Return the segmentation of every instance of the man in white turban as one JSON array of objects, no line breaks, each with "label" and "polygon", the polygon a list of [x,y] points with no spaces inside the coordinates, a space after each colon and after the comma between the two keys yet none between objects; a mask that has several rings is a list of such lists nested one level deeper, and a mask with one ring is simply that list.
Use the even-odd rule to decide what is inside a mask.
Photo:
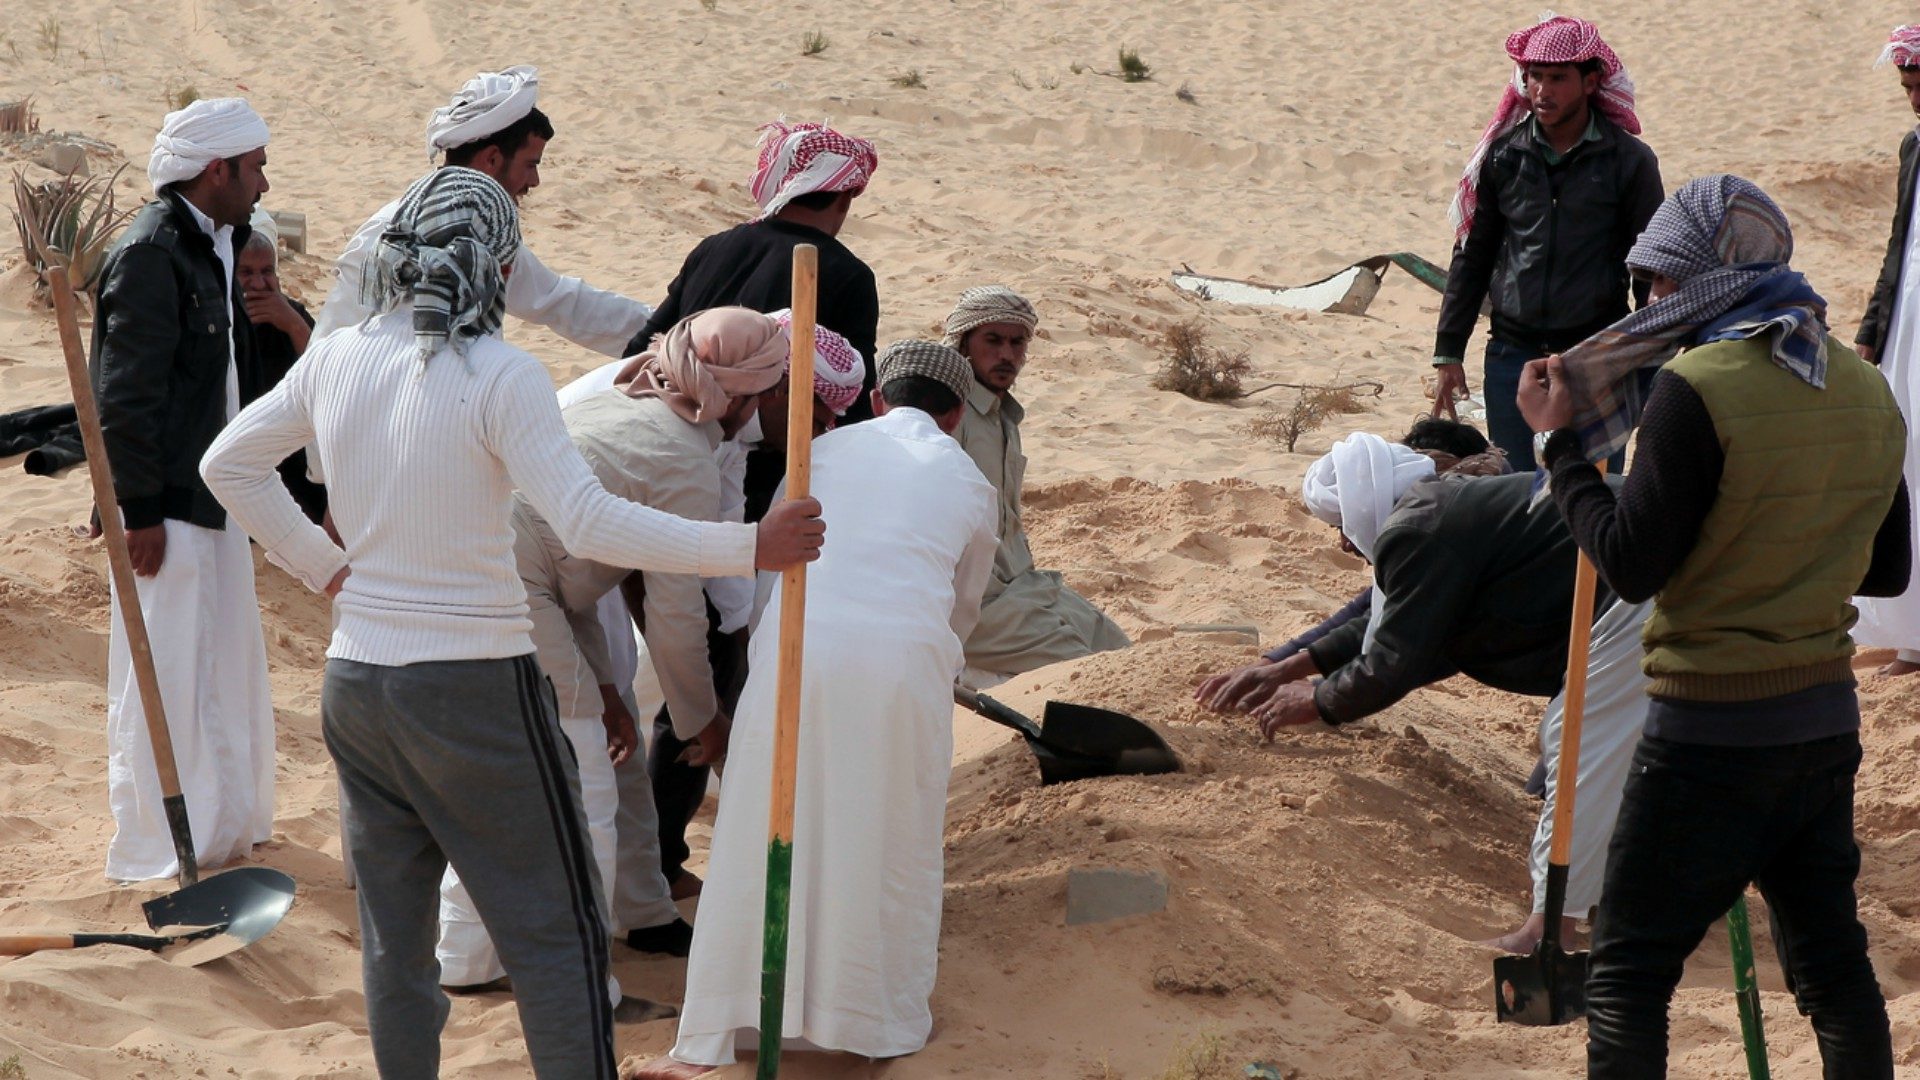
[{"label": "man in white turban", "polygon": [[[522,65],[478,74],[455,93],[448,104],[434,111],[426,127],[429,160],[479,171],[500,183],[516,203],[541,182],[539,172],[544,149],[555,133],[550,119],[536,106],[538,75],[534,67]],[[505,297],[507,313],[544,327],[586,348],[613,357],[623,356],[625,345],[653,312],[649,305],[553,272],[523,245],[515,261]],[[316,340],[338,329],[360,323],[375,313],[362,299],[362,282],[368,261],[392,218],[398,200],[379,208],[354,235],[336,263],[336,281],[313,332]]]},{"label": "man in white turban", "polygon": [[[204,99],[168,115],[154,142],[147,171],[157,197],[141,209],[103,262],[92,342],[91,374],[113,475],[198,859],[204,868],[239,858],[270,835],[273,807],[273,718],[248,537],[232,522],[197,474],[199,458],[258,385],[260,374],[250,322],[235,280],[236,251],[248,244],[250,213],[268,185],[264,172],[269,130],[245,100]],[[117,826],[107,852],[106,874],[117,881],[166,878],[179,871],[121,619],[110,619],[107,710],[109,803]]]},{"label": "man in white turban", "polygon": [[966,289],[946,321],[944,343],[967,358],[974,374],[963,421],[954,436],[997,490],[999,544],[993,577],[987,588],[980,619],[966,643],[967,671],[963,680],[980,688],[1046,665],[1098,652],[1126,648],[1131,642],[1113,621],[1065,584],[1059,573],[1036,568],[1020,512],[1026,463],[1019,430],[1025,407],[1010,393],[1026,363],[1029,345],[1037,328],[1037,313],[1031,303],[1005,286],[991,285]]},{"label": "man in white turban", "polygon": [[[1431,457],[1366,433],[1345,438],[1308,469],[1301,497],[1314,516],[1338,528],[1345,544],[1373,564],[1373,609],[1280,663],[1282,684],[1264,700],[1240,697],[1240,688],[1216,683],[1202,688],[1201,703],[1220,712],[1250,711],[1269,740],[1283,727],[1322,721],[1337,726],[1379,713],[1416,689],[1458,673],[1504,691],[1550,699],[1540,729],[1548,785],[1530,856],[1535,889],[1532,913],[1518,928],[1485,943],[1512,952],[1528,952],[1542,936],[1568,642],[1577,551],[1564,522],[1530,510],[1532,474],[1474,476],[1458,472],[1437,476]],[[1631,758],[1648,714],[1647,680],[1639,668],[1639,635],[1651,605],[1621,602],[1602,584],[1596,603],[1582,728],[1563,936],[1572,935],[1572,921],[1599,902],[1606,853]]]}]

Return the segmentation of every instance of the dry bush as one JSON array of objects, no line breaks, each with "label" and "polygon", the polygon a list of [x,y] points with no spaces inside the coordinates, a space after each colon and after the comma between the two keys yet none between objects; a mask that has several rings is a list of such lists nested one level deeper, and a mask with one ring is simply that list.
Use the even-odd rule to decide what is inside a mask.
[{"label": "dry bush", "polygon": [[200,94],[196,86],[190,83],[176,84],[169,82],[166,87],[164,96],[170,111],[177,111],[182,110],[200,98]]},{"label": "dry bush", "polygon": [[1132,49],[1122,46],[1118,52],[1119,70],[1119,78],[1126,82],[1137,82],[1150,80],[1152,76],[1151,68],[1142,60],[1137,49]]},{"label": "dry bush", "polygon": [[32,97],[17,101],[0,103],[0,134],[29,134],[39,131],[39,121],[34,111]]},{"label": "dry bush", "polygon": [[926,85],[923,73],[917,68],[892,77],[889,81],[898,88],[925,89]]},{"label": "dry bush", "polygon": [[1301,437],[1321,427],[1332,417],[1362,411],[1355,384],[1338,385],[1312,385],[1299,387],[1291,405],[1269,405],[1249,425],[1249,434],[1281,444],[1288,453],[1294,452]]},{"label": "dry bush", "polygon": [[65,266],[75,291],[88,294],[97,282],[106,253],[134,211],[116,209],[113,187],[126,165],[109,176],[80,177],[72,172],[58,179],[34,184],[18,169],[12,174],[15,203],[14,217],[22,250],[38,277],[41,291],[48,289],[47,272],[52,266]]},{"label": "dry bush", "polygon": [[806,31],[802,39],[802,56],[818,56],[828,48],[829,40],[823,32],[817,29]]},{"label": "dry bush", "polygon": [[1246,352],[1228,353],[1206,344],[1206,330],[1198,321],[1187,321],[1169,327],[1165,335],[1165,345],[1169,354],[1164,367],[1154,378],[1153,385],[1158,389],[1175,391],[1200,401],[1218,401],[1233,400],[1243,396],[1242,382],[1251,369],[1251,362]]}]

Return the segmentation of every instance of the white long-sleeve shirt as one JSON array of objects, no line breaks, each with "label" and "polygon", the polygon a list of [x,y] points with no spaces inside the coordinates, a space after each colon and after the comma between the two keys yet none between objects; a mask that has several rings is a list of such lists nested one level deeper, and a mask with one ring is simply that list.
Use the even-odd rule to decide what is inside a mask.
[{"label": "white long-sleeve shirt", "polygon": [[[515,487],[546,520],[569,551],[599,562],[670,573],[752,575],[756,530],[743,524],[692,522],[613,496],[599,483],[566,434],[549,376],[535,358],[493,337],[474,341],[465,357],[445,350],[423,366],[416,357],[409,305],[316,341],[280,384],[237,416],[210,448],[200,468],[209,488],[273,561],[319,592],[344,565],[353,570],[337,601],[339,618],[328,656],[382,665],[519,656],[532,652],[525,592],[515,566],[510,510]],[[275,472],[278,461],[313,442],[328,479],[330,509],[346,548],[344,553],[301,513]]]},{"label": "white long-sleeve shirt", "polygon": [[[592,288],[580,278],[560,275],[546,266],[524,245],[516,257],[506,293],[506,311],[517,318],[540,325],[577,344],[608,356],[621,357],[629,340],[640,331],[652,314],[651,306],[608,291]],[[331,332],[363,322],[373,311],[361,301],[361,287],[367,264],[382,232],[388,227],[399,204],[397,199],[380,208],[358,230],[336,262],[336,280],[317,319],[311,335],[315,343]]]}]

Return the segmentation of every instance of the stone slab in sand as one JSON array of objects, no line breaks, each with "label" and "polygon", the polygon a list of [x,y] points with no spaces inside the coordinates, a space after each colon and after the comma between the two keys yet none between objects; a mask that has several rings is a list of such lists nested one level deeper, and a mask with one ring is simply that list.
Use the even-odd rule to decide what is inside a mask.
[{"label": "stone slab in sand", "polygon": [[[84,132],[135,158],[118,191],[137,203],[146,146],[172,89],[249,94],[273,126],[267,207],[307,215],[309,252],[286,257],[288,287],[313,303],[324,294],[327,262],[362,219],[424,168],[423,117],[476,68],[533,61],[559,132],[525,208],[527,239],[548,264],[642,297],[658,297],[695,239],[745,217],[754,125],[775,116],[831,119],[878,141],[882,168],[844,238],[878,270],[884,339],[931,332],[963,286],[1003,280],[1037,299],[1043,326],[1023,381],[1034,549],[1143,641],[1137,649],[1032,674],[1004,688],[1009,705],[1034,713],[1050,697],[1121,709],[1161,728],[1189,771],[1041,788],[1028,751],[985,722],[958,717],[941,965],[929,1048],[896,1063],[795,1062],[789,1077],[1224,1078],[1256,1059],[1305,1078],[1565,1078],[1582,1074],[1583,1029],[1514,1029],[1493,1023],[1490,957],[1471,942],[1511,926],[1527,903],[1524,853],[1536,806],[1519,792],[1532,758],[1537,704],[1448,682],[1351,731],[1289,733],[1272,745],[1191,706],[1189,687],[1208,670],[1252,656],[1246,642],[1172,632],[1183,624],[1254,624],[1269,642],[1299,630],[1358,591],[1365,574],[1292,499],[1299,475],[1335,432],[1311,433],[1291,455],[1247,433],[1265,400],[1207,406],[1149,388],[1169,325],[1199,318],[1220,347],[1250,354],[1254,383],[1377,378],[1388,389],[1342,423],[1392,436],[1420,414],[1437,298],[1407,277],[1389,276],[1365,318],[1205,303],[1167,281],[1176,267],[1253,281],[1311,281],[1378,250],[1446,256],[1451,185],[1508,72],[1498,42],[1538,7],[1473,0],[1445,6],[1294,0],[1119,5],[1089,0],[834,3],[745,0],[475,5],[448,0],[203,0],[154,6],[95,0],[14,0],[0,46],[0,100],[34,95],[46,131]],[[326,609],[263,561],[260,588],[280,727],[277,836],[257,856],[301,881],[299,904],[269,939],[199,970],[106,948],[0,961],[0,1051],[34,1079],[369,1077],[353,896],[341,885],[335,792],[316,720]],[[1781,200],[1797,228],[1797,259],[1850,334],[1885,245],[1899,139],[1914,123],[1889,73],[1868,67],[1900,5],[1756,0],[1587,5],[1638,78],[1645,127],[1671,185],[1711,170],[1749,174]],[[86,514],[85,474],[37,480],[0,461],[0,929],[128,929],[158,885],[114,888],[99,874],[107,835],[101,726],[108,596],[101,553],[69,532]],[[1919,686],[1868,681],[1859,811],[1864,916],[1891,1006],[1901,1075],[1920,1076]],[[1674,1009],[1674,1076],[1744,1077],[1724,939],[1714,934],[1692,963]],[[53,323],[13,264],[0,267],[0,411],[59,400],[66,390]],[[510,997],[458,998],[445,1037],[444,1075],[481,1080],[527,1075]],[[1063,926],[1069,871],[1118,864],[1164,874],[1168,907],[1152,917]],[[1761,941],[1761,979],[1776,1076],[1817,1075],[1816,1050]],[[683,970],[615,947],[616,969],[631,994],[677,1000]],[[509,324],[507,335],[567,379],[599,360],[541,330]],[[1139,48],[1155,79],[1134,85],[1071,69],[1111,67],[1121,45]],[[621,1028],[620,1053],[638,1060],[670,1045],[671,1022]],[[818,28],[831,43],[819,58],[801,56],[800,35]],[[35,29],[50,19],[62,27],[57,59]]]}]

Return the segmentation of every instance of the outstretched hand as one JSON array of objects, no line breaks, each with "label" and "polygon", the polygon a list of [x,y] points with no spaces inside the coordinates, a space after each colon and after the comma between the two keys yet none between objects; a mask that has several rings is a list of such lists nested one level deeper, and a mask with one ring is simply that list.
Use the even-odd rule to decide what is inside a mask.
[{"label": "outstretched hand", "polygon": [[1273,662],[1263,658],[1253,663],[1208,677],[1196,688],[1195,698],[1205,708],[1218,713],[1248,712],[1265,703],[1282,686],[1311,676],[1316,673],[1311,657],[1303,651],[1283,661]]},{"label": "outstretched hand", "polygon": [[758,524],[755,557],[755,566],[760,570],[781,571],[818,559],[824,540],[824,522],[820,519],[821,507],[817,499],[785,499],[770,508]]},{"label": "outstretched hand", "polygon": [[1296,682],[1280,687],[1267,702],[1252,711],[1264,741],[1270,743],[1281,728],[1312,723],[1322,719],[1314,700],[1314,685],[1306,682]]}]

